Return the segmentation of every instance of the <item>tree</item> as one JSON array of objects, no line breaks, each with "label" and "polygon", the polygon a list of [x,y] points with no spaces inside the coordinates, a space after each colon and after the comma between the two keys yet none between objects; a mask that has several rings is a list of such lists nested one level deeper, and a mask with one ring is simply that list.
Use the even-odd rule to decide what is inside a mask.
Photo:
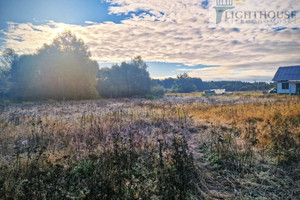
[{"label": "tree", "polygon": [[193,77],[194,78],[190,78],[191,81],[193,85],[195,85],[197,91],[200,91],[203,86],[203,82],[201,78],[197,78]]},{"label": "tree", "polygon": [[11,81],[13,84],[11,91],[11,93],[14,98],[26,100],[51,99],[62,100],[69,99],[74,100],[91,98],[97,96],[96,85],[96,75],[99,68],[96,61],[91,60],[91,55],[87,47],[82,40],[78,39],[70,32],[68,31],[61,34],[49,45],[46,44],[34,54],[21,56],[12,66],[11,73]]},{"label": "tree", "polygon": [[130,63],[122,62],[120,66],[119,64],[114,65],[110,68],[104,68],[99,70],[98,75],[98,83],[97,88],[100,96],[105,97],[131,97],[137,95],[144,95],[150,93],[151,84],[151,80],[147,68],[148,66],[143,61],[139,55],[133,59]]},{"label": "tree", "polygon": [[183,93],[187,93],[196,91],[196,87],[194,83],[193,84],[193,79],[190,77],[189,77],[187,73],[183,73],[185,74],[181,74],[177,75],[177,78],[174,83],[172,89],[175,92]]},{"label": "tree", "polygon": [[0,97],[2,97],[6,96],[10,88],[9,78],[10,76],[11,66],[18,60],[18,56],[14,50],[9,48],[8,48],[3,51],[2,56],[0,59]]}]

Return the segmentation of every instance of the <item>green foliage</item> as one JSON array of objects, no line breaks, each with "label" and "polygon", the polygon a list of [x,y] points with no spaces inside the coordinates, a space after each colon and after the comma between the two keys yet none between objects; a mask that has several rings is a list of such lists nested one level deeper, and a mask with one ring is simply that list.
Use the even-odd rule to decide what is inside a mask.
[{"label": "green foliage", "polygon": [[163,87],[158,85],[159,86],[155,86],[151,88],[151,94],[157,97],[161,97],[165,95],[164,94],[165,92]]},{"label": "green foliage", "polygon": [[138,95],[145,95],[150,93],[151,82],[147,68],[148,67],[139,56],[135,58],[130,63],[122,62],[121,65],[115,65],[110,68],[104,68],[99,70],[98,75],[98,83],[97,88],[100,96],[105,97],[111,98],[120,97],[130,97]]},{"label": "green foliage", "polygon": [[207,81],[209,82],[204,82],[200,91],[212,89],[226,89],[226,91],[249,91],[264,90],[268,90],[274,87],[276,87],[276,85],[275,83],[257,82],[252,83],[248,82],[236,81]]},{"label": "green foliage", "polygon": [[11,74],[10,81],[13,83],[10,92],[11,97],[15,99],[24,100],[54,99],[58,100],[73,99],[85,99],[97,96],[97,92],[95,88],[96,82],[96,76],[98,69],[98,64],[90,59],[91,55],[83,41],[77,38],[69,32],[65,32],[59,36],[49,45],[45,45],[34,54],[28,55],[22,55],[18,60],[11,65]]},{"label": "green foliage", "polygon": [[185,74],[181,74],[177,75],[177,78],[174,83],[172,87],[172,91],[176,93],[188,93],[196,91],[196,87],[194,83],[193,84],[193,79],[190,77],[189,77],[187,73],[183,73]]},{"label": "green foliage", "polygon": [[152,79],[153,86],[154,85],[160,85],[164,87],[166,89],[171,89],[175,81],[175,78],[167,78],[162,80],[158,79]]},{"label": "green foliage", "polygon": [[18,61],[18,56],[13,49],[9,49],[9,47],[7,50],[6,48],[2,54],[2,58],[0,60],[0,99],[6,97],[10,88],[10,82],[9,82],[11,66],[16,62]]},{"label": "green foliage", "polygon": [[[195,85],[197,91],[201,91],[213,89],[226,89],[226,91],[249,91],[264,90],[268,90],[277,86],[273,83],[259,82],[249,83],[251,82],[233,81],[202,81],[201,78],[190,77],[189,81],[190,83]],[[177,79],[173,78],[166,78],[168,79],[161,80],[157,79],[153,79],[152,81],[154,85],[158,85],[157,84],[162,86],[166,89],[170,89],[176,87],[174,86]]]}]

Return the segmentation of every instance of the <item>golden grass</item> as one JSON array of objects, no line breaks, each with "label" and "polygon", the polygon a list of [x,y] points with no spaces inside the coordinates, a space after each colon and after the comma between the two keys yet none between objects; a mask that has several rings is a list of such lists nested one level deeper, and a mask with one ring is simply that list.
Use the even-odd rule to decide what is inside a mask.
[{"label": "golden grass", "polygon": [[284,162],[288,160],[296,159],[299,150],[300,140],[300,101],[284,101],[280,102],[248,103],[237,104],[215,105],[193,105],[188,108],[190,113],[195,120],[203,120],[209,123],[221,126],[226,126],[235,130],[240,134],[240,136],[251,144],[263,151],[268,149],[274,156],[278,162]]},{"label": "golden grass", "polygon": [[300,116],[300,101],[293,102],[287,101],[289,102],[278,102],[256,103],[230,104],[220,105],[199,104],[188,107],[189,112],[194,118],[199,119],[204,119],[210,121],[216,121],[228,123],[240,123],[252,118],[259,119],[263,121],[272,120],[274,116],[279,114],[284,117],[296,116]]},{"label": "golden grass", "polygon": [[[191,184],[184,189],[178,189],[180,197],[177,194],[177,199],[192,199],[188,196],[204,195],[206,199],[216,199],[214,192],[218,192],[218,196],[228,195],[228,199],[252,199],[253,191],[258,191],[261,199],[283,199],[286,191],[297,196],[295,192],[298,184],[292,179],[296,173],[300,152],[300,98],[296,96],[266,95],[252,93],[233,94],[237,97],[225,96],[200,97],[201,93],[191,93],[189,94],[179,94],[197,98],[167,98],[155,100],[106,100],[86,102],[48,103],[40,105],[17,105],[3,111],[0,120],[0,154],[0,200],[2,187],[6,190],[2,195],[15,198],[39,194],[46,194],[53,198],[62,198],[64,194],[70,194],[77,197],[84,188],[93,189],[95,193],[87,193],[80,199],[94,199],[96,194],[111,191],[108,195],[114,199],[135,199],[131,196],[124,198],[130,190],[141,199],[151,199],[157,195],[157,199],[166,195],[166,199],[175,194],[172,188],[182,185]],[[289,169],[284,171],[285,177],[273,170],[273,163],[277,160],[288,164]],[[33,191],[27,191],[23,183],[35,184]],[[170,188],[171,193],[161,193],[166,186]],[[102,189],[108,185],[112,185],[110,190]],[[59,189],[65,193],[52,192]],[[273,185],[268,184],[271,177]],[[181,179],[182,172],[186,178]],[[125,166],[133,166],[129,170]],[[274,191],[271,197],[269,191]],[[117,194],[121,198],[114,198]],[[123,184],[121,188],[117,183]],[[199,189],[205,186],[205,190]],[[38,178],[43,182],[38,182]],[[255,184],[256,188],[251,187]]]}]

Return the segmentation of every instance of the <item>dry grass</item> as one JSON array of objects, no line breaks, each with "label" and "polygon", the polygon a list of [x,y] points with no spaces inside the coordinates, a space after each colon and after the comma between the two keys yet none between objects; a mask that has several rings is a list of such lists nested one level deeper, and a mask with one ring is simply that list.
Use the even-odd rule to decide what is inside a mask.
[{"label": "dry grass", "polygon": [[200,119],[204,119],[210,121],[218,121],[226,123],[236,123],[236,124],[244,122],[252,118],[260,119],[265,122],[269,120],[273,120],[275,116],[280,115],[283,117],[295,117],[300,115],[300,101],[287,101],[285,102],[276,102],[254,103],[238,104],[230,105],[232,104],[218,105],[213,105],[203,104],[193,105],[188,108],[188,110],[195,118]]},{"label": "dry grass", "polygon": [[[271,148],[270,151],[274,151],[274,148],[283,148],[277,151],[285,151],[283,150],[292,151],[289,153],[285,152],[285,154],[291,154],[296,153],[293,157],[299,154],[300,138],[300,131],[299,127],[300,121],[300,101],[290,100],[292,101],[255,103],[244,103],[232,105],[232,104],[217,105],[199,104],[189,106],[187,109],[196,120],[203,120],[208,123],[212,123],[220,125],[226,125],[234,129],[239,132],[243,139],[250,139],[256,146],[264,149]],[[288,158],[281,156],[282,152],[278,152],[278,161],[283,161]]]},{"label": "dry grass", "polygon": [[131,99],[71,102],[31,103],[3,106],[0,111],[0,126],[1,130],[0,141],[0,199],[25,199],[29,196],[33,199],[257,199],[299,199],[300,193],[299,188],[299,148],[300,102],[298,97],[275,96],[259,97],[249,96],[227,97],[192,97],[168,97],[156,100]]}]

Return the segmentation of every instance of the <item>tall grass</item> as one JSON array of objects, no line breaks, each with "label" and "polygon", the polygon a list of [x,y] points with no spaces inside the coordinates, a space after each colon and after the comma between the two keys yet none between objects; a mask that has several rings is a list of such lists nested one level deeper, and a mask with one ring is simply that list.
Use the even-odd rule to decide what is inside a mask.
[{"label": "tall grass", "polygon": [[0,199],[172,199],[256,199],[282,199],[289,193],[288,199],[297,199],[300,195],[300,191],[296,189],[299,182],[299,146],[300,103],[298,98],[292,97],[277,98],[245,97],[238,98],[212,97],[185,98],[167,97],[162,99],[152,100],[134,99],[70,102],[30,103],[3,106],[0,111]]},{"label": "tall grass", "polygon": [[[116,109],[112,107],[110,112],[105,114],[85,113],[74,118],[70,117],[68,112],[69,120],[64,121],[59,115],[54,116],[46,114],[42,116],[33,115],[29,117],[21,114],[11,114],[11,117],[1,123],[2,129],[7,134],[1,135],[1,157],[2,161],[0,175],[1,198],[8,199],[65,199],[177,199],[202,198],[198,186],[199,172],[195,166],[192,153],[189,148],[186,138],[190,134],[188,128],[190,121],[184,119],[183,113],[176,109],[173,113],[165,111],[164,115],[157,115],[156,110],[140,108],[135,112],[150,116],[139,120],[130,109]],[[59,114],[65,115],[66,108],[62,108]]]},{"label": "tall grass", "polygon": [[236,130],[243,139],[245,139],[260,150],[265,150],[274,156],[277,162],[299,162],[300,144],[300,131],[299,127],[300,123],[300,101],[284,101],[282,102],[274,102],[252,103],[230,104],[196,104],[192,105],[187,108],[195,119],[202,120],[228,126]]}]

